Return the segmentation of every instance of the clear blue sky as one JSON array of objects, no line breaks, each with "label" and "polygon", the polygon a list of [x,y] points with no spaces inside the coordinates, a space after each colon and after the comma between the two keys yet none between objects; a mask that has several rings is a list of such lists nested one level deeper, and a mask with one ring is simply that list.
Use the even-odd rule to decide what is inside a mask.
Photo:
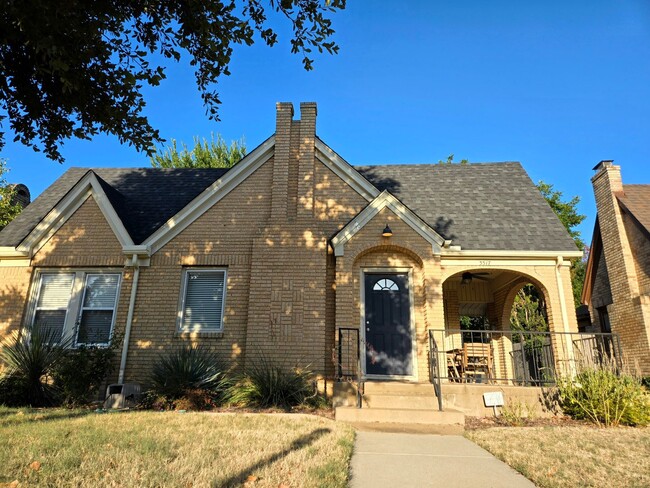
[{"label": "clear blue sky", "polygon": [[[192,137],[221,133],[227,141],[244,136],[250,150],[274,132],[276,101],[318,101],[317,133],[351,164],[431,163],[454,153],[458,161],[520,161],[533,179],[552,183],[567,196],[580,195],[580,211],[589,217],[580,229],[585,240],[590,241],[595,213],[591,184],[592,168],[600,159],[613,159],[622,166],[624,183],[650,183],[650,0],[495,1],[350,1],[347,9],[333,17],[340,54],[316,56],[315,71],[303,72],[299,57],[290,54],[286,29],[281,29],[281,43],[272,49],[260,44],[236,49],[230,77],[223,78],[218,87],[222,101],[220,123],[207,120],[188,64],[173,65],[161,87],[147,91],[147,114],[164,138],[191,142]],[[10,181],[26,183],[36,196],[71,166],[149,166],[149,159],[111,137],[99,136],[89,142],[71,141],[62,150],[67,163],[60,165],[17,144],[10,135],[0,156],[8,159]]]}]

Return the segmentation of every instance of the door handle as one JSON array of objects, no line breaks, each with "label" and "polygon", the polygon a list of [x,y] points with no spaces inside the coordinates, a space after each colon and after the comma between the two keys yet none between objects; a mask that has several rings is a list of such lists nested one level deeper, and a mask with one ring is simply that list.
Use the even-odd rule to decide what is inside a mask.
[{"label": "door handle", "polygon": [[367,326],[366,331],[368,331],[369,333],[370,329],[369,326],[368,328]]}]

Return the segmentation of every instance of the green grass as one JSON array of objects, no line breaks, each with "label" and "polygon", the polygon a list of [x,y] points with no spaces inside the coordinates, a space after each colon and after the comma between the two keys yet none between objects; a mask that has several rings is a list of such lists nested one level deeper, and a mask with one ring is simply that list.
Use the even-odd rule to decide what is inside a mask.
[{"label": "green grass", "polygon": [[[292,487],[346,487],[354,434],[350,428],[321,417],[298,415],[181,413],[137,412],[98,414],[90,411],[51,409],[46,410],[12,409],[0,407],[0,436],[3,440],[3,447],[0,451],[0,483],[10,483],[16,479],[23,486],[139,486],[207,487],[240,486],[248,479],[254,481],[254,487],[276,487],[283,483]],[[39,470],[29,466],[36,461],[41,464]]]}]

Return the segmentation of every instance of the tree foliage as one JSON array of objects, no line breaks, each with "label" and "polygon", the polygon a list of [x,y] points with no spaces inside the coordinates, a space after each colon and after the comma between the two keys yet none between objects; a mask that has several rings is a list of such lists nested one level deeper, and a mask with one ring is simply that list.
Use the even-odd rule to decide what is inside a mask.
[{"label": "tree foliage", "polygon": [[246,155],[246,148],[244,140],[234,141],[228,146],[221,136],[217,134],[217,140],[212,136],[210,142],[203,138],[202,142],[198,137],[194,137],[194,147],[190,150],[183,142],[181,151],[178,149],[176,140],[172,140],[171,145],[162,150],[157,150],[150,159],[152,166],[156,168],[230,168],[240,161]]},{"label": "tree foliage", "polygon": [[543,332],[548,330],[545,304],[543,298],[539,295],[539,291],[533,285],[529,284],[521,288],[516,295],[511,312],[510,323],[512,329],[516,331],[526,331]]},{"label": "tree foliage", "polygon": [[[214,86],[221,75],[228,75],[234,46],[238,44],[252,45],[259,38],[270,47],[278,43],[278,36],[268,16],[278,17],[292,26],[291,51],[301,55],[305,70],[312,70],[312,51],[338,53],[338,47],[331,39],[334,32],[328,15],[345,8],[345,0],[213,0],[209,1],[121,0],[99,2],[28,0],[21,1],[9,0],[3,3],[0,15],[0,122],[7,117],[16,140],[38,151],[43,149],[48,158],[63,162],[60,150],[63,141],[72,137],[87,139],[100,132],[116,135],[119,140],[149,154],[162,139],[143,113],[145,102],[142,91],[144,85],[157,86],[166,76],[166,65],[186,55],[195,72],[196,82],[210,119],[218,120],[217,108],[220,101]],[[0,148],[5,139],[0,132]]]},{"label": "tree foliage", "polygon": [[577,246],[580,250],[584,250],[585,244],[581,238],[580,232],[575,228],[585,220],[586,216],[578,213],[577,206],[580,201],[580,196],[575,196],[568,201],[562,200],[563,193],[553,189],[553,185],[545,183],[544,181],[538,181],[537,187],[550,206],[556,214],[564,226],[569,234],[574,240]]},{"label": "tree foliage", "polygon": [[7,183],[5,175],[9,171],[4,160],[0,159],[0,231],[19,214],[23,207],[15,201],[15,188]]},{"label": "tree foliage", "polygon": [[[437,164],[442,164],[440,165],[449,164],[455,164],[454,158],[454,154],[452,153],[443,161],[444,160],[439,160]],[[469,163],[469,160],[465,159],[463,159],[458,162],[458,164],[464,165]]]}]

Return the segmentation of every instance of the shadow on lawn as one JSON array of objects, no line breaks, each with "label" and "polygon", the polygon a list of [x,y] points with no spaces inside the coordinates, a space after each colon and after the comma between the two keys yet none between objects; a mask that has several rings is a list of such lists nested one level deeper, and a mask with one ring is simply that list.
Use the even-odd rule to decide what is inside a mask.
[{"label": "shadow on lawn", "polygon": [[94,413],[92,410],[68,410],[58,409],[54,410],[50,409],[39,410],[35,410],[28,408],[23,409],[17,409],[14,411],[0,411],[0,427],[13,426],[35,422],[48,422],[60,420],[65,420],[87,416]]},{"label": "shadow on lawn", "polygon": [[265,459],[261,460],[245,469],[239,473],[221,482],[214,482],[212,486],[215,488],[222,487],[229,487],[240,486],[246,481],[247,477],[253,474],[262,467],[267,466],[295,451],[299,450],[313,443],[325,434],[332,433],[330,429],[321,428],[313,431],[309,434],[300,437],[293,441],[290,447],[270,456]]}]

